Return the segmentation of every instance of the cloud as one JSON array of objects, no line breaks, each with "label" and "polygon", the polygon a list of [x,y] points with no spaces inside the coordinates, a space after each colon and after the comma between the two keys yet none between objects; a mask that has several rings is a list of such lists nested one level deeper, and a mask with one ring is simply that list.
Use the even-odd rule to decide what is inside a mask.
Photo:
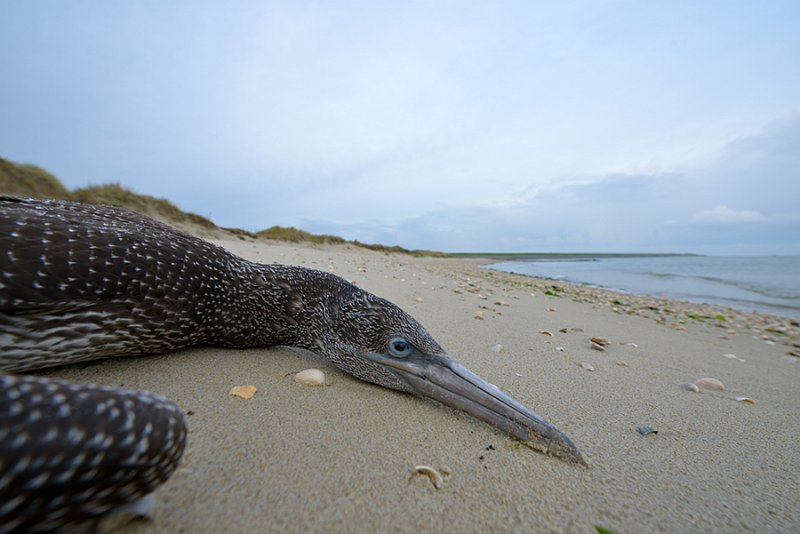
[{"label": "cloud", "polygon": [[365,221],[343,223],[319,219],[303,221],[302,225],[313,231],[330,232],[361,240],[448,251],[595,251],[690,252],[724,254],[800,254],[800,238],[797,229],[800,222],[800,210],[796,200],[800,195],[800,116],[769,124],[759,135],[739,138],[723,147],[718,158],[704,165],[672,172],[648,173],[616,173],[559,177],[546,185],[534,184],[523,187],[509,200],[478,203],[458,203],[390,219],[376,218]]},{"label": "cloud", "polygon": [[744,210],[736,211],[725,205],[720,205],[711,209],[701,211],[695,215],[695,219],[703,222],[722,223],[736,223],[762,221],[764,218],[762,214],[755,210]]}]

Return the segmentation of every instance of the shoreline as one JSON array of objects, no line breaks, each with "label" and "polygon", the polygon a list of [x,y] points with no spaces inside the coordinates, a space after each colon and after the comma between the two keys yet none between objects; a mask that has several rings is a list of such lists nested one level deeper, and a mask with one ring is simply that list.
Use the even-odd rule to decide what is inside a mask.
[{"label": "shoreline", "polygon": [[696,302],[596,286],[584,283],[509,272],[487,267],[494,262],[487,260],[479,264],[485,271],[510,276],[513,283],[520,283],[513,280],[518,277],[531,280],[529,287],[545,294],[550,291],[555,296],[567,296],[578,302],[608,305],[615,313],[641,316],[669,326],[673,328],[679,328],[689,322],[710,324],[722,329],[727,329],[729,334],[736,334],[741,329],[760,336],[765,341],[770,341],[784,345],[797,357],[800,358],[800,320],[787,316],[753,310],[746,311],[728,306]]},{"label": "shoreline", "polygon": [[[417,258],[359,250],[351,247],[273,244],[244,240],[216,242],[252,261],[293,264],[329,271],[399,305],[420,321],[453,357],[551,422],[574,440],[591,465],[586,469],[538,453],[477,420],[433,402],[358,381],[310,353],[281,347],[240,350],[198,347],[161,355],[117,359],[42,371],[40,375],[154,391],[178,403],[188,414],[190,432],[187,450],[175,475],[154,494],[157,504],[153,521],[137,521],[121,529],[120,533],[221,532],[231,528],[260,532],[422,532],[455,531],[595,532],[594,524],[621,533],[641,531],[791,531],[800,529],[800,454],[794,438],[800,429],[796,413],[800,362],[787,353],[779,335],[770,331],[771,319],[754,314],[726,317],[735,335],[707,320],[692,319],[678,305],[661,299],[651,311],[640,297],[486,270],[476,259]],[[327,374],[325,387],[304,387],[293,382],[294,372],[317,367]],[[711,376],[724,382],[726,390],[691,393],[676,385]],[[449,472],[440,490],[413,470],[420,464]],[[259,391],[250,401],[229,396],[231,386],[255,384]],[[597,335],[610,340],[604,351],[592,349],[588,340]],[[635,430],[641,426],[654,426],[660,433],[644,438]],[[755,405],[735,401],[739,395],[755,399]]]}]

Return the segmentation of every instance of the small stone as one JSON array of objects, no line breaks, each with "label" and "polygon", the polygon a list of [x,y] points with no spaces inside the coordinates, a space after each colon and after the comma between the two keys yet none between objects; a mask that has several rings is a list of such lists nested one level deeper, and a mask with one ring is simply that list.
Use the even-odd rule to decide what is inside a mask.
[{"label": "small stone", "polygon": [[678,387],[683,389],[687,391],[694,392],[696,393],[699,392],[699,388],[696,384],[690,383],[680,383],[679,382]]},{"label": "small stone", "polygon": [[595,368],[591,364],[586,362],[582,362],[580,365],[582,368],[588,371],[595,371]]},{"label": "small stone", "polygon": [[629,367],[629,364],[626,362],[621,360],[616,362],[616,365],[623,367]]},{"label": "small stone", "polygon": [[502,344],[499,344],[499,343],[492,346],[491,349],[492,352],[497,353],[501,352],[503,349],[503,348]]}]

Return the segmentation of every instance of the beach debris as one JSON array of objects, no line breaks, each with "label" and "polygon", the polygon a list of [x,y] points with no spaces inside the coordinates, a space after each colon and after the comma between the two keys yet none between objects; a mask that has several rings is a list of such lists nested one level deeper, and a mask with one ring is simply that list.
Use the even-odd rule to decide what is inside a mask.
[{"label": "beach debris", "polygon": [[694,384],[702,389],[706,389],[720,391],[724,391],[724,384],[720,380],[713,378],[706,377],[695,381]]},{"label": "beach debris", "polygon": [[607,338],[594,336],[590,338],[591,342],[604,347],[609,345],[611,343],[610,342]]},{"label": "beach debris", "polygon": [[552,312],[556,312],[557,310],[557,309],[552,307],[548,307],[547,309],[546,307],[546,311]]},{"label": "beach debris", "polygon": [[625,346],[629,346],[633,348],[638,348],[638,344],[631,342],[627,342],[622,344]]},{"label": "beach debris", "polygon": [[606,350],[604,346],[593,341],[590,341],[590,347],[595,350],[600,351],[604,351]]},{"label": "beach debris", "polygon": [[294,375],[294,381],[299,384],[307,386],[321,386],[325,384],[326,375],[321,369],[309,368],[311,369],[306,369],[299,372]]},{"label": "beach debris", "polygon": [[563,352],[566,350],[563,347],[559,346],[557,348],[556,346],[556,351],[559,352]]},{"label": "beach debris", "polygon": [[738,396],[734,399],[738,402],[740,402],[747,403],[755,405],[756,401],[753,399],[748,397],[742,396]]},{"label": "beach debris", "polygon": [[692,383],[681,383],[677,384],[678,387],[687,391],[694,392],[696,393],[700,391],[698,386],[696,384]]},{"label": "beach debris", "polygon": [[420,303],[424,302],[423,298],[419,296],[416,296],[414,299],[414,301]]},{"label": "beach debris", "polygon": [[241,386],[235,386],[229,391],[229,395],[239,397],[245,399],[250,399],[256,394],[257,390],[256,386],[252,385],[243,385]]},{"label": "beach debris", "polygon": [[736,355],[729,353],[725,354],[722,355],[722,356],[729,359],[738,359],[738,357]]},{"label": "beach debris", "polygon": [[515,372],[515,375],[518,377],[522,377],[525,375]]},{"label": "beach debris", "polygon": [[650,435],[654,435],[658,434],[658,430],[653,427],[649,426],[641,426],[637,427],[637,429],[638,433],[639,432],[642,437],[646,437]]},{"label": "beach debris", "polygon": [[623,367],[629,367],[629,364],[626,362],[622,360],[616,362],[616,365]]},{"label": "beach debris", "polygon": [[594,525],[594,527],[598,533],[599,534],[616,534],[615,532],[599,525]]},{"label": "beach debris", "polygon": [[560,332],[565,334],[569,332],[574,332],[578,333],[583,332],[583,329],[578,327],[565,327],[558,330]]},{"label": "beach debris", "polygon": [[480,310],[475,310],[474,313],[474,318],[479,320],[483,320],[484,319],[483,312]]},{"label": "beach debris", "polygon": [[490,350],[495,353],[499,353],[500,352],[504,349],[503,348],[502,344],[498,344],[500,343],[493,345]]},{"label": "beach debris", "polygon": [[582,362],[580,365],[582,368],[588,371],[595,371],[595,368],[590,363],[586,362]]},{"label": "beach debris", "polygon": [[551,332],[552,331],[547,330],[542,330],[538,333],[552,337],[555,335]]},{"label": "beach debris", "polygon": [[444,479],[442,475],[439,471],[432,467],[423,465],[415,466],[415,473],[427,476],[430,480],[433,485],[437,490],[442,488],[444,483]]}]

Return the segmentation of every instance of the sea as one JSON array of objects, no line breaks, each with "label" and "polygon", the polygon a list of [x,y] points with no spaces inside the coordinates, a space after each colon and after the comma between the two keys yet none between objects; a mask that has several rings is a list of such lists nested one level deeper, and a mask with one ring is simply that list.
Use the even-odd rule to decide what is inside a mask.
[{"label": "sea", "polygon": [[489,264],[489,268],[514,273],[571,282],[636,294],[645,294],[728,307],[745,311],[757,311],[800,320],[800,256],[765,256],[743,257],[701,256],[671,256],[593,257],[582,256],[571,258],[548,258],[522,259]]}]

